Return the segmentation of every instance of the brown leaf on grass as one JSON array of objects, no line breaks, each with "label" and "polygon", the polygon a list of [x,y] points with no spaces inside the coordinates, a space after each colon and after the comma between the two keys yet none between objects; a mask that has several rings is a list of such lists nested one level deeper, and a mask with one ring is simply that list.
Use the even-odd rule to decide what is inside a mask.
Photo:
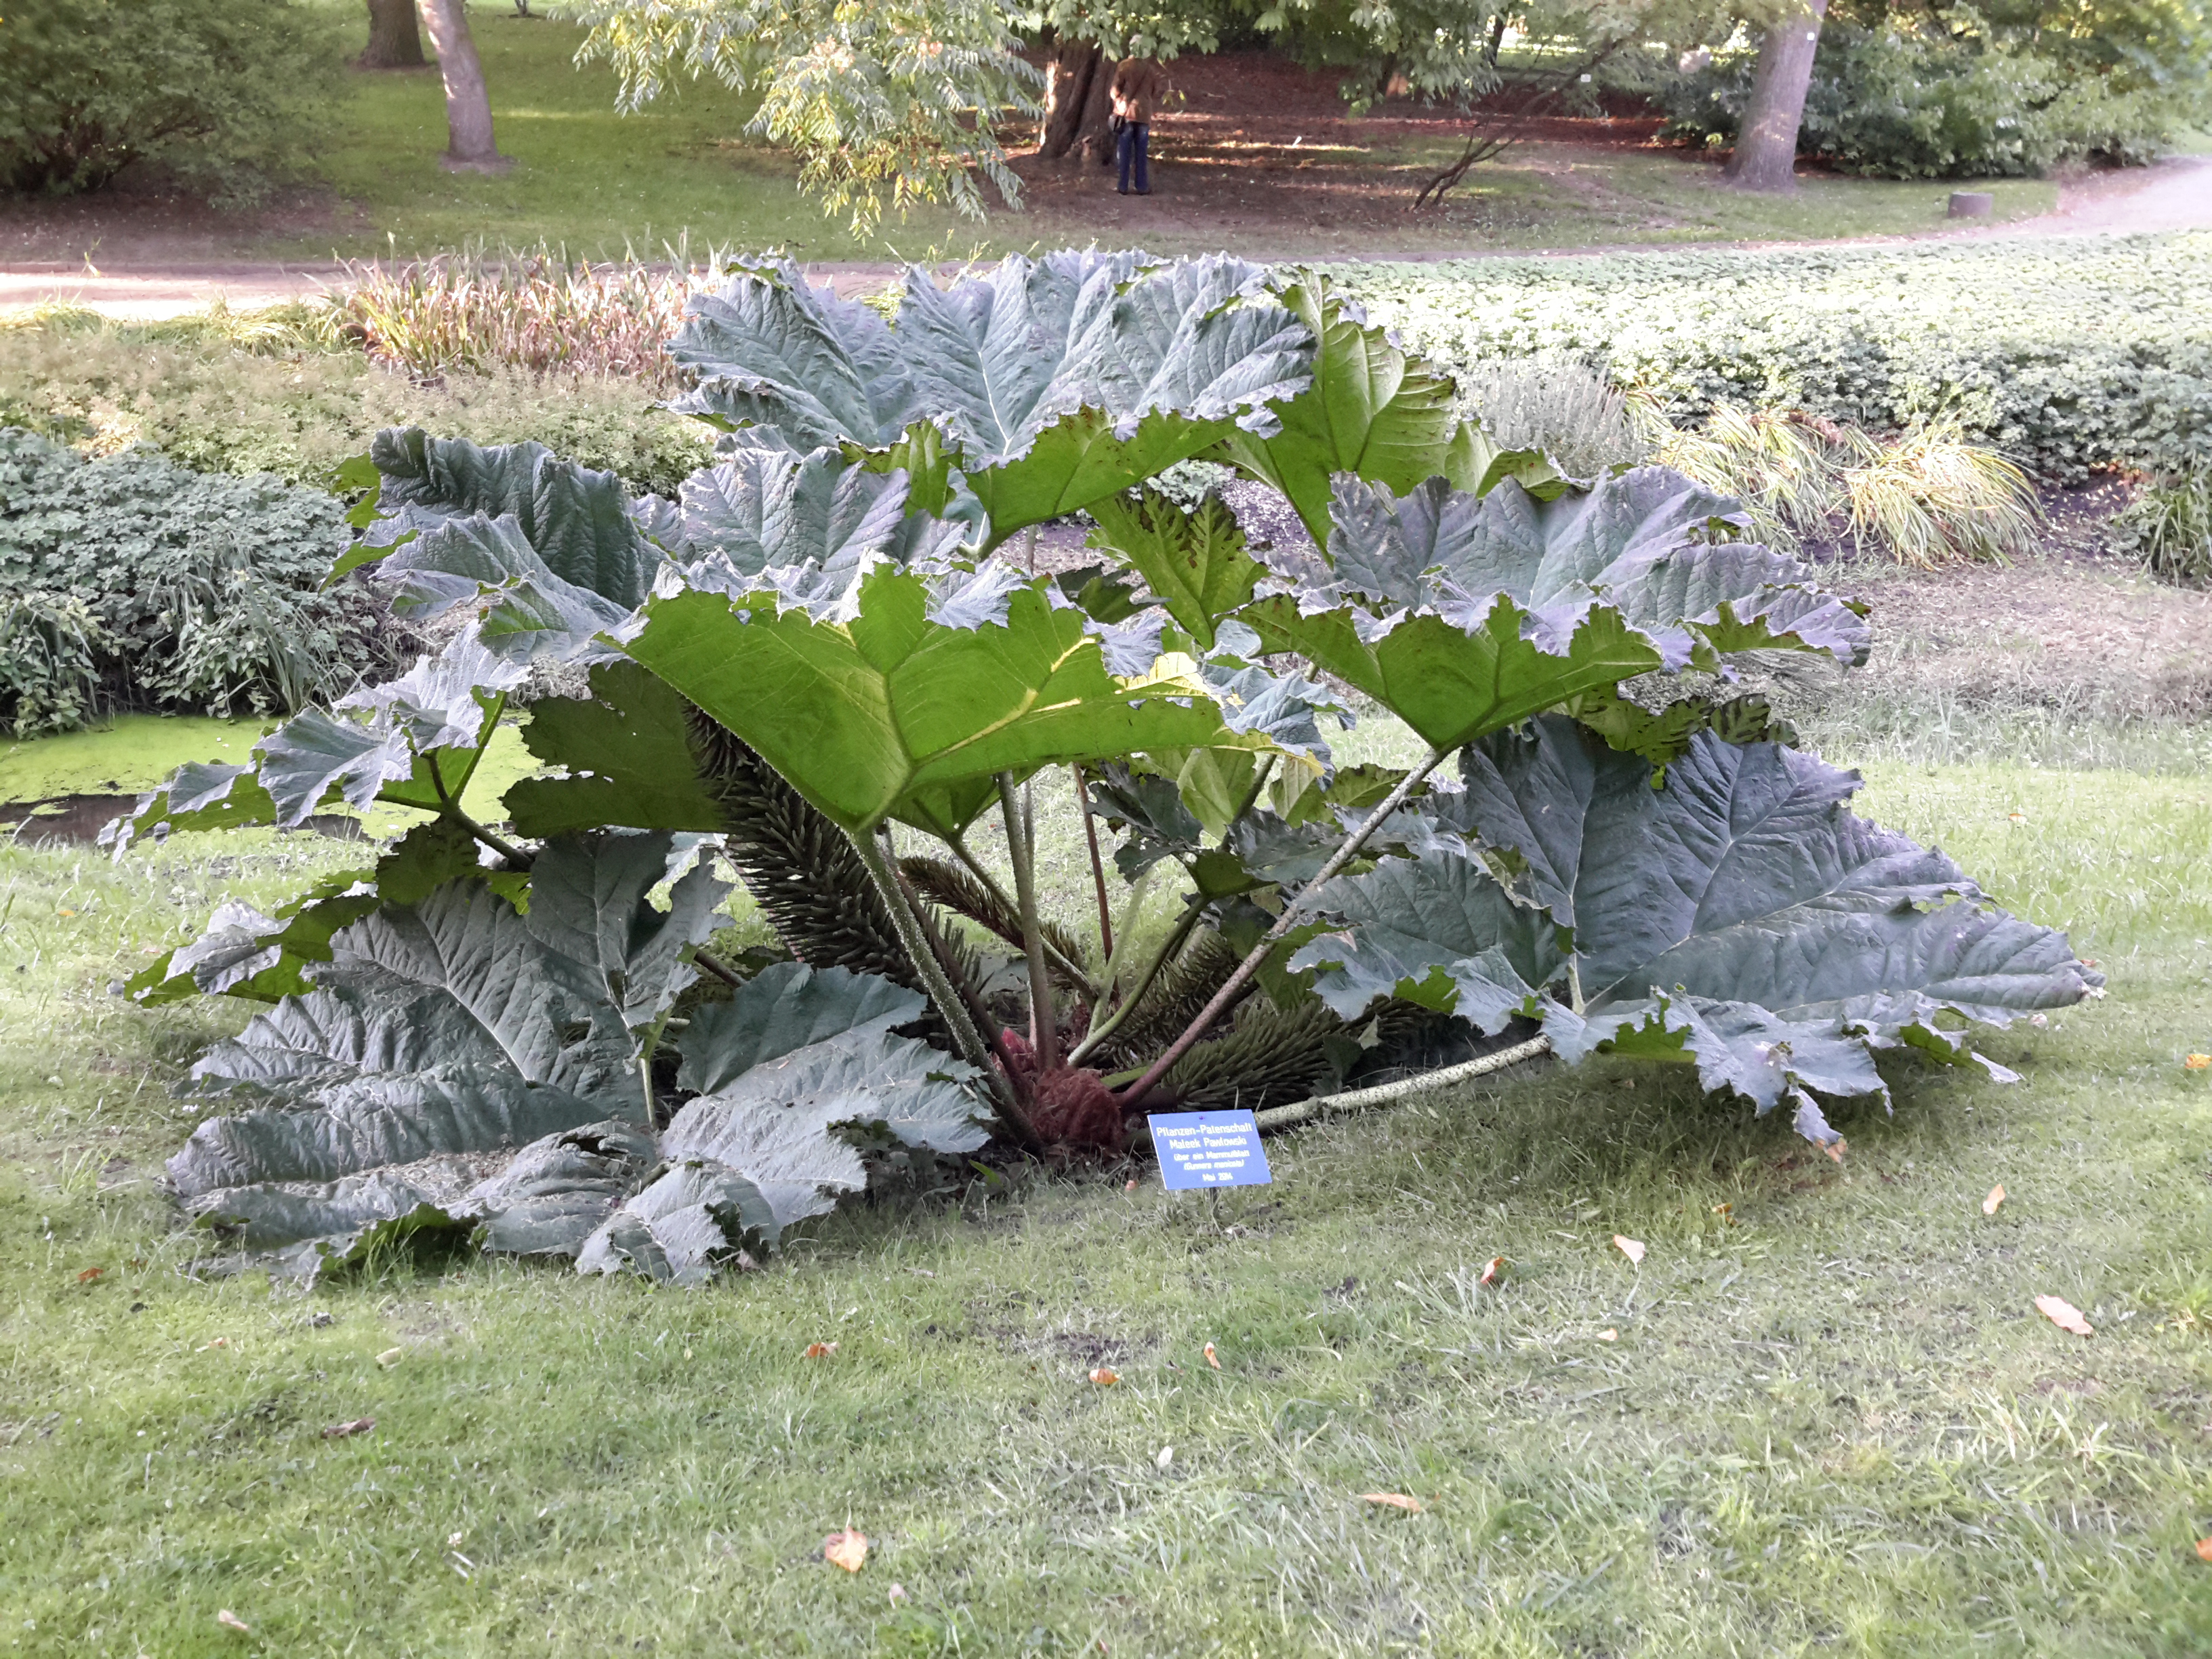
[{"label": "brown leaf on grass", "polygon": [[1417,1498],[1408,1495],[1395,1493],[1371,1492],[1361,1494],[1361,1501],[1375,1506],[1394,1508],[1411,1513],[1422,1513],[1423,1506]]},{"label": "brown leaf on grass", "polygon": [[2043,1295],[2036,1297],[2034,1305],[2043,1316],[2063,1330],[2085,1338],[2094,1334],[2094,1328],[2079,1310],[2063,1299],[2054,1296]]},{"label": "brown leaf on grass", "polygon": [[1598,1333],[1596,1340],[1607,1342],[1617,1342],[1619,1334],[1617,1329],[1609,1328]]},{"label": "brown leaf on grass", "polygon": [[1986,1216],[1994,1216],[2006,1199],[2007,1194],[2005,1188],[2001,1183],[1993,1187],[1982,1202],[1982,1212]]},{"label": "brown leaf on grass", "polygon": [[1832,1161],[1840,1166],[1844,1162],[1848,1150],[1847,1141],[1839,1136],[1834,1142],[1824,1145],[1822,1150]]},{"label": "brown leaf on grass", "polygon": [[803,1357],[807,1359],[817,1359],[833,1356],[836,1352],[839,1345],[836,1342],[826,1342],[817,1341],[810,1344],[804,1352]]},{"label": "brown leaf on grass", "polygon": [[1477,1289],[1494,1285],[1500,1281],[1507,1261],[1502,1255],[1492,1258],[1486,1264],[1478,1279]]},{"label": "brown leaf on grass", "polygon": [[398,1364],[404,1356],[404,1347],[396,1346],[379,1353],[375,1358],[375,1362],[380,1367],[388,1369]]},{"label": "brown leaf on grass", "polygon": [[1108,1367],[1098,1367],[1089,1370],[1088,1378],[1092,1384],[1101,1387],[1108,1387],[1116,1384],[1120,1380],[1117,1372]]},{"label": "brown leaf on grass", "polygon": [[2202,1071],[2212,1068],[2212,1054],[2202,1053],[2191,1053],[2185,1057],[2184,1063],[2185,1068],[2193,1071]]},{"label": "brown leaf on grass", "polygon": [[81,1284],[93,1282],[102,1277],[107,1270],[105,1267],[93,1267],[82,1271],[76,1276],[76,1281]]},{"label": "brown leaf on grass", "polygon": [[2197,1540],[2195,1547],[2198,1558],[2212,1564],[2212,1537]]},{"label": "brown leaf on grass", "polygon": [[233,1611],[225,1608],[219,1609],[216,1616],[218,1624],[228,1629],[243,1633],[250,1633],[251,1626],[243,1620]]},{"label": "brown leaf on grass", "polygon": [[1641,1241],[1617,1234],[1613,1237],[1613,1244],[1634,1264],[1639,1266],[1644,1258],[1646,1247]]},{"label": "brown leaf on grass", "polygon": [[824,1560],[850,1573],[857,1573],[865,1563],[870,1547],[869,1540],[865,1534],[849,1527],[826,1537],[822,1548]]},{"label": "brown leaf on grass", "polygon": [[364,1418],[331,1425],[321,1431],[322,1438],[331,1439],[348,1437],[374,1430],[375,1419],[372,1418]]},{"label": "brown leaf on grass", "polygon": [[1222,1369],[1214,1345],[1210,1341],[1204,1346],[1204,1356],[1210,1368],[1218,1370]]}]

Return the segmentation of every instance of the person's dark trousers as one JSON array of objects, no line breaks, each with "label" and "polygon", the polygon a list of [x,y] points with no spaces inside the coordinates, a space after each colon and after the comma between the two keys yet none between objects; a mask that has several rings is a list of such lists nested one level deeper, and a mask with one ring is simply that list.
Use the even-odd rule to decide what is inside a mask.
[{"label": "person's dark trousers", "polygon": [[1148,152],[1149,124],[1129,124],[1122,126],[1118,141],[1119,191],[1127,194],[1133,188],[1138,194],[1149,193]]}]

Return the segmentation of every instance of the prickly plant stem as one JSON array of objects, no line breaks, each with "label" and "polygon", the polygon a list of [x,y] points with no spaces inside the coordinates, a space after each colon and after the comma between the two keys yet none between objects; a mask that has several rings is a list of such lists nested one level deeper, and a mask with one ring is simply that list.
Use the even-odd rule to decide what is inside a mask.
[{"label": "prickly plant stem", "polygon": [[1255,1119],[1261,1133],[1277,1133],[1322,1117],[1391,1104],[1426,1091],[1450,1086],[1502,1070],[1552,1051],[1550,1038],[1541,1036],[1467,1062],[1382,1085],[1316,1098],[1257,1113]]},{"label": "prickly plant stem", "polygon": [[1056,1015],[1051,995],[1051,978],[1038,923],[1035,877],[1033,823],[1018,798],[1011,772],[1000,772],[997,781],[1008,847],[1014,870],[1019,915],[1030,984],[1030,1041],[1040,1074],[1057,1068],[1059,1060]]},{"label": "prickly plant stem", "polygon": [[[1077,799],[1085,833],[1099,915],[1102,962],[1110,961],[1113,955],[1113,937],[1110,906],[1096,826],[1087,790],[1087,781],[1084,768],[1079,763],[1072,767]],[[1105,994],[1111,995],[1110,983],[1105,988]]]},{"label": "prickly plant stem", "polygon": [[1069,1056],[1070,1066],[1080,1064],[1115,1032],[1139,1006],[1159,974],[1178,955],[1205,911],[1204,904],[1190,904],[1161,947],[1154,954],[1128,994],[1108,1017],[1093,1027]]},{"label": "prickly plant stem", "polygon": [[1028,1146],[1040,1145],[1036,1130],[1012,1097],[1011,1083],[993,1061],[990,1051],[934,951],[918,915],[908,902],[901,883],[872,831],[843,831],[877,886],[909,961],[947,1027],[962,1057],[978,1068],[988,1079],[994,1107],[1002,1122]]},{"label": "prickly plant stem", "polygon": [[1129,1105],[1138,1105],[1241,994],[1278,940],[1297,926],[1307,900],[1352,860],[1372,832],[1393,813],[1445,757],[1446,751],[1432,749],[1422,764],[1407,775],[1346,838],[1317,873],[1285,907],[1279,919],[1183,1032],[1120,1097]]},{"label": "prickly plant stem", "polygon": [[[962,835],[945,837],[945,844],[951,848],[963,867],[981,884],[991,897],[1008,912],[1019,915],[1018,901],[1006,893],[994,875],[975,857]],[[1102,1000],[1103,992],[1080,963],[1074,962],[1046,939],[1042,941],[1052,964],[1075,986],[1086,1002],[1094,1004]]]}]

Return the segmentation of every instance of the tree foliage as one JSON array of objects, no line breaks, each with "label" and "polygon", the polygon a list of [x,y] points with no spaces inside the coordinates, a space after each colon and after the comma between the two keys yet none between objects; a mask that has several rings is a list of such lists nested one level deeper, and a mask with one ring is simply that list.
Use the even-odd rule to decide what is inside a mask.
[{"label": "tree foliage", "polygon": [[[133,984],[149,1000],[213,991],[275,1002],[198,1065],[190,1087],[245,1106],[201,1125],[172,1173],[205,1217],[313,1266],[424,1228],[691,1283],[877,1178],[985,1143],[1115,1148],[1139,1110],[1289,1098],[1535,1021],[1565,1060],[1602,1049],[1694,1062],[1705,1081],[1833,1141],[1821,1103],[1885,1095],[1877,1050],[1969,1058],[1963,1027],[2078,1000],[2099,982],[2059,935],[1998,912],[1948,860],[1850,817],[1850,777],[1790,748],[1756,702],[1692,690],[1749,652],[1864,656],[1866,623],[1798,561],[1748,541],[1738,507],[1657,467],[1571,483],[1538,455],[1506,453],[1452,414],[1452,388],[1310,276],[1093,253],[1020,261],[942,293],[917,272],[888,325],[760,266],[699,305],[675,348],[699,375],[692,409],[725,430],[718,459],[665,501],[524,446],[486,449],[402,431],[379,439],[350,565],[450,632],[435,656],[270,733],[249,766],[186,768],[116,827],[112,840],[383,801],[425,818],[383,858],[265,915],[235,906]],[[1041,921],[1029,781],[1071,766],[1125,876],[1182,890],[1167,938],[1134,945],[1127,925],[1093,938]],[[1148,480],[1187,456],[1227,466],[1316,526],[1312,542],[1255,545],[1222,497],[1179,503]],[[1098,567],[1039,579],[992,555],[1011,529],[1083,501],[1096,507]],[[1338,767],[1327,733],[1354,718],[1319,669],[1407,722],[1428,747],[1413,769]],[[778,930],[789,960],[723,962],[711,949],[719,858],[733,864]],[[490,732],[524,701],[542,773],[487,806],[468,787]],[[970,827],[994,812],[1006,830],[1012,891],[969,848]]]}]

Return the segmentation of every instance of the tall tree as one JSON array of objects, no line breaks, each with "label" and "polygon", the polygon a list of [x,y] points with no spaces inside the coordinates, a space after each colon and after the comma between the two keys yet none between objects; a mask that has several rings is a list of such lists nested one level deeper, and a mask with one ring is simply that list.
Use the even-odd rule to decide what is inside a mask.
[{"label": "tall tree", "polygon": [[445,89],[449,127],[449,148],[441,161],[449,171],[501,173],[513,165],[496,150],[486,82],[465,16],[465,0],[420,0],[422,16],[437,54]]},{"label": "tall tree", "polygon": [[403,69],[425,66],[426,61],[418,29],[415,0],[368,0],[369,32],[367,46],[356,63],[362,69]]},{"label": "tall tree", "polygon": [[1765,32],[1756,64],[1752,92],[1726,175],[1741,189],[1766,191],[1790,191],[1796,188],[1794,167],[1798,137],[1827,0],[1807,0],[1808,10],[1778,19]]}]

